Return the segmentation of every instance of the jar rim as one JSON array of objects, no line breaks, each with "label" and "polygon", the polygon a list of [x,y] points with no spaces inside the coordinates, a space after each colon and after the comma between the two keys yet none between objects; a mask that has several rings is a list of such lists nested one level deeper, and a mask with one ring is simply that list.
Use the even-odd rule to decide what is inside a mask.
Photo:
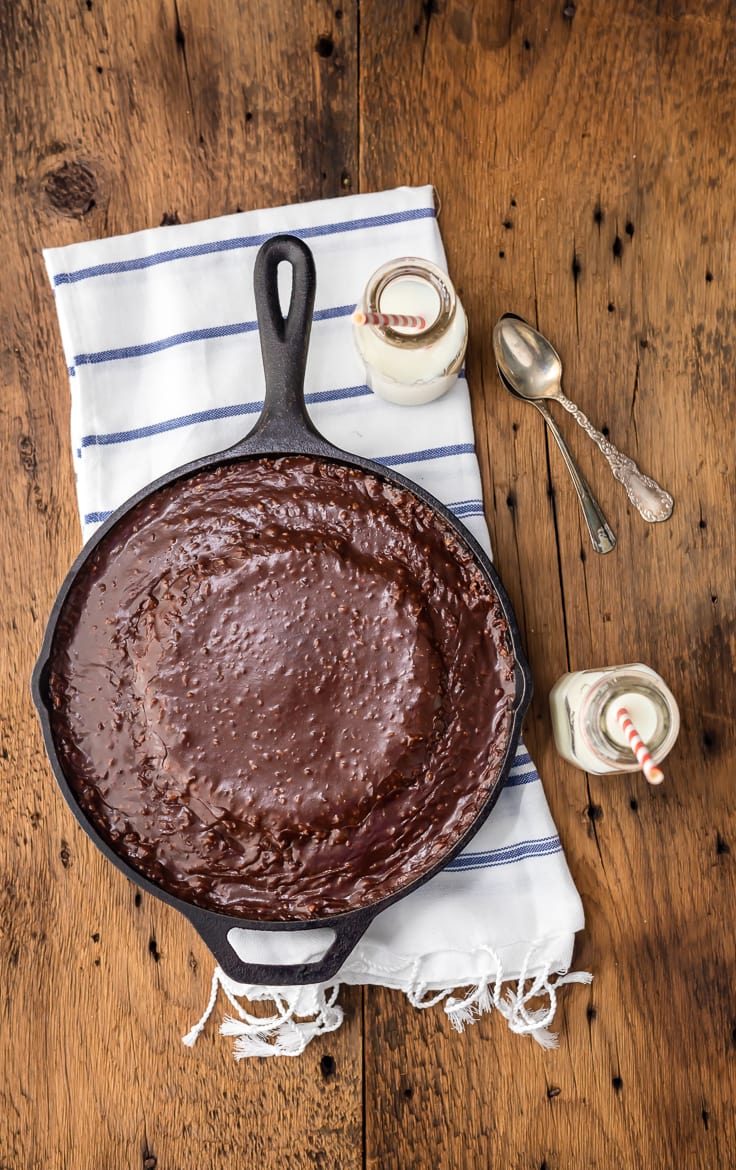
[{"label": "jar rim", "polygon": [[390,326],[368,324],[360,327],[369,329],[385,342],[400,348],[413,349],[424,348],[436,341],[448,330],[454,319],[457,307],[457,299],[454,287],[447,273],[426,258],[406,256],[389,261],[373,273],[366,287],[363,300],[367,312],[380,312],[380,300],[387,287],[397,279],[408,276],[418,277],[431,285],[439,298],[439,311],[435,319],[425,329],[413,334],[402,333]]},{"label": "jar rim", "polygon": [[587,749],[600,761],[607,764],[631,765],[637,758],[631,748],[612,739],[606,727],[606,714],[611,704],[622,695],[633,693],[644,695],[652,701],[658,713],[658,729],[647,745],[655,762],[661,761],[670,751],[678,735],[679,711],[674,697],[661,679],[655,681],[649,672],[633,667],[600,678],[591,686],[582,700],[580,718],[580,734]]}]

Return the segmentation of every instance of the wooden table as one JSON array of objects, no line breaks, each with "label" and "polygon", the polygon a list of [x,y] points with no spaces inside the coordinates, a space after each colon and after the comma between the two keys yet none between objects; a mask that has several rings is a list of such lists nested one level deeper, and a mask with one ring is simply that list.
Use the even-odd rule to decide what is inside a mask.
[{"label": "wooden table", "polygon": [[[2,985],[0,1164],[5,1170],[230,1168],[375,1170],[732,1167],[736,1161],[736,1062],[734,738],[736,703],[733,551],[736,283],[736,9],[716,0],[578,0],[334,0],[126,0],[8,0],[1,13],[4,223],[0,286],[2,461],[1,932]],[[587,912],[574,963],[596,973],[592,988],[566,988],[559,1007],[560,1049],[546,1053],[490,1015],[459,1037],[440,1010],[416,1011],[397,992],[345,991],[346,1024],[295,1060],[235,1062],[213,1023],[193,1052],[179,1042],[207,999],[212,961],[194,933],[175,913],[137,891],[93,850],[62,803],[46,764],[27,682],[55,591],[80,542],[68,437],[68,383],[40,247],[281,203],[429,181],[437,185],[448,260],[472,322],[468,369],[496,559],[520,620],[537,687],[526,730]],[[677,499],[671,523],[644,525],[585,437],[565,418],[566,432],[618,535],[618,549],[605,559],[590,553],[569,479],[539,420],[500,391],[491,354],[490,331],[499,312],[512,308],[540,324],[563,353],[569,390]],[[682,706],[682,733],[661,791],[650,790],[639,776],[599,780],[562,764],[551,744],[546,694],[565,669],[640,659],[650,662],[670,683]]]}]

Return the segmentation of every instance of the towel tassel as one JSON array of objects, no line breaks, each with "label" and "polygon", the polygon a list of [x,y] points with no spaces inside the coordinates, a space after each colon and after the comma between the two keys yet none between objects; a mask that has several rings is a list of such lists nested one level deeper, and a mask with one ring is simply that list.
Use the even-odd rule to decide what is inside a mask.
[{"label": "towel tassel", "polygon": [[344,1011],[336,1002],[340,984],[325,988],[314,989],[314,1003],[310,1005],[310,1019],[297,1020],[298,995],[290,1005],[286,997],[276,992],[267,997],[277,1010],[270,1016],[257,1016],[248,1012],[239,1001],[238,994],[228,986],[229,980],[218,966],[214,971],[209,1001],[201,1018],[183,1038],[183,1044],[193,1047],[204,1028],[214,1008],[220,987],[239,1017],[226,1016],[219,1029],[221,1035],[235,1037],[234,1054],[238,1060],[251,1056],[299,1056],[315,1036],[336,1030],[343,1023]]},{"label": "towel tassel", "polygon": [[[540,944],[536,943],[529,948],[514,988],[503,989],[504,982],[509,982],[497,953],[490,947],[480,948],[492,961],[496,976],[486,975],[463,997],[455,996],[453,988],[431,989],[419,977],[423,960],[414,960],[406,991],[407,999],[417,1009],[430,1008],[444,1001],[444,1010],[453,1026],[459,1032],[494,1008],[504,1017],[510,1030],[518,1035],[529,1035],[545,1049],[557,1047],[559,1038],[550,1030],[557,1008],[557,989],[564,984],[589,984],[593,978],[590,972],[571,972],[546,962],[534,977],[527,973]],[[218,967],[214,971],[209,1000],[201,1018],[183,1038],[183,1043],[191,1048],[202,1032],[214,1008],[220,987],[239,1017],[227,1016],[220,1025],[220,1034],[235,1037],[234,1054],[237,1060],[252,1056],[299,1056],[315,1036],[337,1030],[343,1022],[343,1009],[336,1003],[341,984],[309,989],[312,996],[307,1017],[297,1019],[300,995],[296,994],[291,1001],[278,991],[262,996],[277,1009],[272,1015],[263,1017],[251,1014],[240,1003],[237,988]],[[547,996],[548,1004],[534,1009],[529,1006],[534,999]]]}]

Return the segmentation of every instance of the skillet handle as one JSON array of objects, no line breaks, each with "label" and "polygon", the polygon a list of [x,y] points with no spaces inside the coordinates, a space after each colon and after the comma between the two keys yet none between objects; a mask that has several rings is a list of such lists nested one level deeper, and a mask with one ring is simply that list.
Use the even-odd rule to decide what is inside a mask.
[{"label": "skillet handle", "polygon": [[[317,434],[306,410],[304,398],[304,381],[316,286],[315,266],[311,251],[300,238],[289,235],[277,235],[266,241],[260,248],[255,262],[254,289],[266,388],[264,407],[257,423],[244,442],[243,447],[250,446],[252,440],[257,439],[259,448],[271,444],[274,450],[299,448],[298,438],[306,431],[311,435]],[[292,288],[290,304],[285,318],[282,312],[278,288],[278,268],[282,262],[291,266]]]},{"label": "skillet handle", "polygon": [[[187,907],[186,915],[197,930],[226,976],[237,983],[265,986],[295,986],[327,982],[335,976],[360,940],[375,916],[375,911],[371,909],[351,912],[343,918],[322,926],[296,925],[291,928],[308,934],[310,930],[323,930],[327,928],[334,933],[334,938],[325,953],[315,960],[289,964],[275,964],[251,962],[241,959],[228,939],[231,929],[253,930],[255,923],[231,919],[192,907]],[[288,923],[275,923],[269,926],[257,925],[260,932],[289,929]]]}]

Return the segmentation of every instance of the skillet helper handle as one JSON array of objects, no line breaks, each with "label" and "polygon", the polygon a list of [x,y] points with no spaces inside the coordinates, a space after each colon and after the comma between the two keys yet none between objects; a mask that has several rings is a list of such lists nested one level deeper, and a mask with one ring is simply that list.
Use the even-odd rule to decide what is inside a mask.
[{"label": "skillet helper handle", "polygon": [[[316,433],[306,410],[304,398],[304,380],[316,287],[315,265],[311,251],[300,238],[289,235],[277,235],[268,240],[261,246],[255,262],[254,289],[266,388],[263,412],[249,438],[258,434],[260,441],[267,435],[278,445],[293,446],[295,430],[306,429],[311,433]],[[278,270],[281,262],[291,266],[292,290],[288,313],[283,315],[280,302],[278,284]]]},{"label": "skillet helper handle", "polygon": [[[263,986],[299,986],[327,982],[335,976],[360,940],[375,916],[374,910],[354,911],[344,919],[314,927],[315,930],[332,929],[335,937],[324,954],[316,960],[289,964],[274,964],[251,962],[241,959],[227,938],[232,928],[251,930],[254,925],[245,921],[223,920],[217,916],[191,908],[187,915],[207,945],[221,969],[228,978],[238,983]],[[275,923],[274,929],[288,929],[288,923]],[[299,933],[308,933],[310,928],[301,928]]]}]

